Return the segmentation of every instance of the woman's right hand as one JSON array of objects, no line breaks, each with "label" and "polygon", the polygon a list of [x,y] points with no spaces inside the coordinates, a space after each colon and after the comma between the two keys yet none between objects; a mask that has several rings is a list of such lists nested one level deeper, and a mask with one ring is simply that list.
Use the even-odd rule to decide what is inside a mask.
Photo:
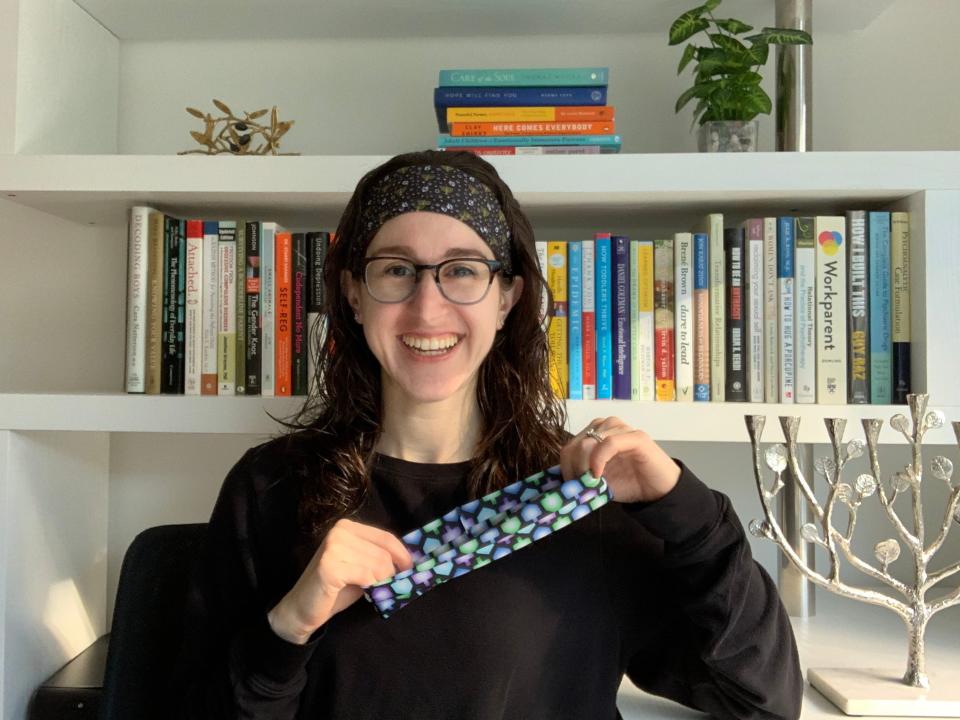
[{"label": "woman's right hand", "polygon": [[412,558],[400,539],[384,530],[342,518],[333,525],[295,585],[267,615],[273,631],[285,640],[299,644],[305,644],[312,633],[332,617],[357,601],[363,594],[363,588],[412,567]]}]

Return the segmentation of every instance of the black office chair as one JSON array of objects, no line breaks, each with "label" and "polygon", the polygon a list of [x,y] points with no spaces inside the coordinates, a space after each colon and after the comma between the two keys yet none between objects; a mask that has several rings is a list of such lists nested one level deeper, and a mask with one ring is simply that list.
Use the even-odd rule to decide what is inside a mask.
[{"label": "black office chair", "polygon": [[182,639],[184,607],[193,563],[200,555],[206,535],[206,523],[159,526],[142,531],[134,540],[124,556],[113,618],[105,672],[100,720],[149,720],[162,715],[171,673]]}]

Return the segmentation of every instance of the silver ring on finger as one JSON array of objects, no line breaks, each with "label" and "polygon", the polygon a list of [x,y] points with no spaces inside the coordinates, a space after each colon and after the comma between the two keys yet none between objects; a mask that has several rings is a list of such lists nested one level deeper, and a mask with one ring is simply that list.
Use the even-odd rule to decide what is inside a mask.
[{"label": "silver ring on finger", "polygon": [[597,441],[597,442],[601,442],[604,440],[604,436],[591,426],[585,431],[585,435]]}]

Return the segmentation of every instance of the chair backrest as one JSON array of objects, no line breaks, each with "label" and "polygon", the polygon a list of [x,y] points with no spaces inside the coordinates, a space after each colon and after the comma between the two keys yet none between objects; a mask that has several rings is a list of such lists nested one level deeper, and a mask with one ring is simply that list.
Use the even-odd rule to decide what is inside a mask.
[{"label": "chair backrest", "polygon": [[207,526],[203,523],[152,527],[143,531],[134,540],[125,554],[120,575],[105,672],[100,720],[148,720],[160,715],[164,707],[169,681],[182,638],[184,608],[192,567],[202,550]]}]

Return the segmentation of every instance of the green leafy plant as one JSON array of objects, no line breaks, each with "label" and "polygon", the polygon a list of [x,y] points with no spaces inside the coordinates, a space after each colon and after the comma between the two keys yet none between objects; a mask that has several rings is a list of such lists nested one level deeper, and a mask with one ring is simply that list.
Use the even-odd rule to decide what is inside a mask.
[{"label": "green leafy plant", "polygon": [[737,37],[755,30],[752,26],[732,18],[714,18],[713,11],[721,4],[721,0],[707,0],[704,4],[685,12],[673,22],[669,34],[669,45],[680,45],[702,31],[709,38],[710,45],[700,46],[690,43],[686,45],[678,69],[678,75],[694,60],[694,84],[679,96],[674,110],[678,112],[695,98],[699,100],[694,112],[693,124],[727,120],[746,121],[751,120],[761,113],[770,114],[773,102],[760,85],[762,78],[758,71],[767,62],[770,45],[812,44],[812,36],[803,30],[780,28],[764,28],[758,33],[744,37]]}]

